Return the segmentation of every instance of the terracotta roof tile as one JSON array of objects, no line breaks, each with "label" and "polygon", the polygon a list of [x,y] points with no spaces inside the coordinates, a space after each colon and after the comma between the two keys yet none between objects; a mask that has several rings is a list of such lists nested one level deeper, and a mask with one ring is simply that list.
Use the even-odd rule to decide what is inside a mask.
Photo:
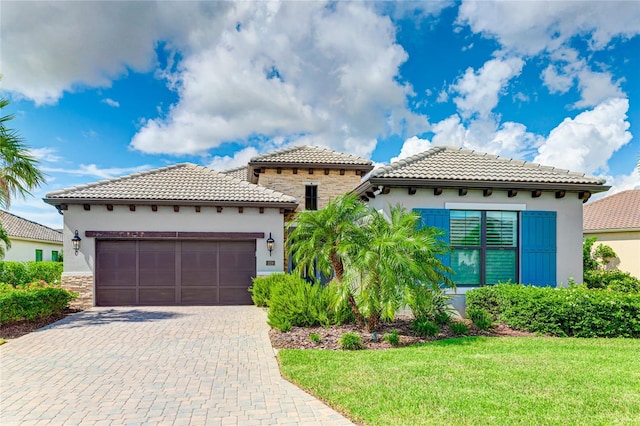
[{"label": "terracotta roof tile", "polygon": [[5,230],[10,237],[23,238],[27,239],[62,243],[63,239],[63,234],[61,231],[53,229],[29,220],[17,216],[5,211],[0,211],[0,221]]},{"label": "terracotta roof tile", "polygon": [[78,186],[48,193],[44,200],[52,204],[61,199],[66,200],[126,200],[135,201],[139,200],[186,201],[219,202],[276,203],[296,203],[295,198],[233,177],[206,167],[185,163],[121,177]]},{"label": "terracotta roof tile", "polygon": [[248,181],[248,166],[244,165],[246,166],[242,166],[235,168],[223,171],[221,173],[234,177],[241,180]]},{"label": "terracotta roof tile", "polygon": [[460,148],[446,147],[436,147],[422,153],[403,159],[384,167],[374,170],[370,176],[378,178],[429,179],[439,180],[486,181],[541,183],[583,184],[597,185],[604,184],[604,180],[584,174],[524,161],[511,159]]},{"label": "terracotta roof tile", "polygon": [[583,227],[584,231],[593,230],[618,229],[640,229],[640,189],[634,189],[620,192],[585,205],[583,209]]},{"label": "terracotta roof tile", "polygon": [[250,163],[271,163],[294,164],[318,164],[353,165],[372,166],[372,161],[353,155],[338,152],[325,148],[313,146],[298,146],[279,150],[264,154],[251,158]]}]

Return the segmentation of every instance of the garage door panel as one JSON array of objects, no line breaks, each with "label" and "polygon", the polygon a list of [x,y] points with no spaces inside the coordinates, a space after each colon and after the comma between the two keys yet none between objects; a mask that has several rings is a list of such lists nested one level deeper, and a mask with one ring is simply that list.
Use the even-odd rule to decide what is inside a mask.
[{"label": "garage door panel", "polygon": [[157,287],[153,288],[139,288],[139,305],[176,305],[176,292],[175,287],[165,288],[160,288]]},{"label": "garage door panel", "polygon": [[228,287],[242,287],[246,289],[248,285],[251,285],[251,280],[255,275],[254,271],[220,270],[220,280],[221,286]]},{"label": "garage door panel", "polygon": [[186,305],[213,305],[218,304],[218,300],[217,295],[218,291],[217,287],[210,286],[208,287],[183,287],[181,289],[181,304]]},{"label": "garage door panel", "polygon": [[220,288],[220,296],[219,305],[251,305],[252,303],[251,295],[248,291],[246,286],[243,288]]},{"label": "garage door panel", "polygon": [[124,289],[109,289],[106,291],[98,289],[96,296],[96,304],[99,306],[120,306],[135,305],[137,304],[136,297],[136,292],[135,288],[128,288]]}]

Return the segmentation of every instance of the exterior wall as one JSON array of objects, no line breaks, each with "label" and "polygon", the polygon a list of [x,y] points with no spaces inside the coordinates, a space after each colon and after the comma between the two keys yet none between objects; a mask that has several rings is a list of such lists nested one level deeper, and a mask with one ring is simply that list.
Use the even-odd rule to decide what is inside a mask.
[{"label": "exterior wall", "polygon": [[345,170],[345,175],[340,175],[340,169],[330,169],[328,175],[325,175],[324,169],[313,169],[313,174],[309,174],[309,168],[297,168],[297,174],[293,174],[293,169],[287,168],[282,168],[279,175],[276,168],[265,168],[264,173],[259,174],[258,184],[294,197],[298,200],[299,205],[296,211],[304,210],[305,202],[305,183],[313,182],[318,184],[318,209],[325,207],[329,200],[336,197],[344,194],[352,190],[361,183],[361,176],[357,175],[355,170]]},{"label": "exterior wall", "polygon": [[[215,207],[202,207],[200,213],[196,213],[194,208],[182,206],[179,212],[174,212],[173,206],[158,206],[157,212],[152,212],[150,206],[136,206],[136,211],[130,211],[128,206],[114,205],[112,211],[108,211],[104,205],[92,205],[90,211],[85,211],[81,205],[69,205],[68,210],[64,212],[64,271],[62,279],[63,286],[81,292],[86,300],[91,299],[90,307],[94,305],[93,292],[95,284],[94,274],[95,258],[95,238],[85,237],[85,231],[138,231],[217,232],[263,232],[266,237],[262,240],[258,239],[256,243],[256,267],[257,275],[267,275],[284,270],[284,219],[278,208],[265,208],[261,215],[258,208],[244,208],[240,214],[237,207],[224,207],[221,213],[217,213]],[[78,256],[74,255],[71,241],[75,230],[79,230],[79,235],[82,239]],[[266,242],[270,233],[275,241],[274,250],[270,257]],[[266,261],[274,261],[275,265],[268,266]]]},{"label": "exterior wall", "polygon": [[602,244],[610,246],[618,256],[619,264],[615,260],[612,265],[623,271],[628,272],[635,277],[640,278],[640,230],[638,231],[616,232],[601,232],[597,233],[585,232],[585,238],[596,236],[599,237],[595,245]]},{"label": "exterior wall", "polygon": [[5,254],[4,261],[36,261],[35,252],[37,248],[43,251],[42,261],[52,261],[52,251],[62,251],[63,247],[62,243],[45,242],[41,241],[18,239],[11,238],[11,247]]},{"label": "exterior wall", "polygon": [[[392,188],[388,195],[381,194],[370,200],[368,204],[377,209],[389,210],[389,206],[399,204],[410,210],[417,208],[433,208],[444,209],[446,203],[470,203],[469,209],[475,208],[470,204],[497,204],[504,205],[513,204],[524,205],[525,210],[557,211],[557,236],[556,279],[559,286],[567,286],[571,277],[577,282],[581,282],[583,277],[582,250],[582,202],[575,193],[567,193],[564,198],[556,199],[554,192],[544,193],[538,198],[532,198],[530,191],[520,191],[515,197],[509,198],[506,191],[494,190],[492,195],[488,197],[483,196],[482,190],[469,190],[467,196],[458,196],[458,189],[445,189],[441,195],[435,196],[432,189],[418,189],[415,195],[408,195],[407,188]],[[457,293],[465,293],[469,288],[460,287]]]}]

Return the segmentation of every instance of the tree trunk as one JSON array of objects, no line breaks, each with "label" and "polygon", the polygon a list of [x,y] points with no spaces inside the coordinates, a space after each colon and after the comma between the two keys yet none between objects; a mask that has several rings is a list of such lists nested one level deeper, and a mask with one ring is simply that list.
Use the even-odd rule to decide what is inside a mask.
[{"label": "tree trunk", "polygon": [[[358,308],[353,294],[349,290],[349,293],[347,297],[347,301],[353,312],[355,316],[357,325],[360,329],[364,328],[365,320]],[[334,279],[341,284],[344,272],[344,266],[342,262],[335,253],[332,253],[331,258],[331,262],[335,272],[335,277]]]},{"label": "tree trunk", "polygon": [[369,317],[367,323],[367,331],[372,332],[379,330],[380,322],[379,316],[380,317],[379,313],[375,312],[377,313],[372,313]]}]

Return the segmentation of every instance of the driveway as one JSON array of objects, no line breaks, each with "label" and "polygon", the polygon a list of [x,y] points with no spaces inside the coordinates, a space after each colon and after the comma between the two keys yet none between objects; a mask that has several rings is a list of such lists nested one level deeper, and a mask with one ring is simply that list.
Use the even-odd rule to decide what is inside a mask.
[{"label": "driveway", "polygon": [[289,424],[346,425],[350,422],[318,400],[281,378],[275,357],[269,341],[265,312],[253,306],[230,306],[226,307],[177,307],[95,308],[66,318],[41,330],[11,341],[0,347],[0,424],[111,425],[160,424],[165,425],[236,425]]}]

